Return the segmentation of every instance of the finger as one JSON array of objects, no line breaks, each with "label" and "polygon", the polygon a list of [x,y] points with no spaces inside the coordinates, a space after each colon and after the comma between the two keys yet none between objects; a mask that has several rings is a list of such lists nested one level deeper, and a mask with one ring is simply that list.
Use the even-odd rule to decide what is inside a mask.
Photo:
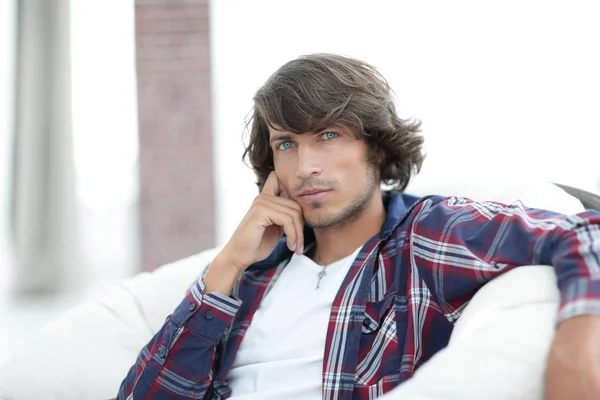
[{"label": "finger", "polygon": [[301,206],[296,202],[292,200],[280,197],[266,196],[262,196],[259,200],[259,202],[264,203],[268,207],[275,207],[275,205],[287,208],[280,211],[292,212],[294,217],[297,234],[296,247],[296,253],[300,255],[303,254],[304,242],[304,237],[303,233],[304,229],[303,211]]},{"label": "finger", "polygon": [[304,222],[302,216],[301,207],[295,202],[281,198],[268,196],[269,197],[263,197],[257,200],[257,203],[264,208],[266,213],[268,214],[270,210],[290,215],[292,218],[295,232],[294,236],[286,234],[288,237],[288,246],[290,250],[294,251],[298,254],[303,254],[304,239],[303,234]]},{"label": "finger", "polygon": [[289,213],[283,212],[278,210],[270,209],[265,216],[269,224],[279,226],[283,228],[283,231],[286,236],[286,243],[288,248],[292,251],[296,251],[297,247],[296,240],[297,242],[297,229],[296,229],[293,216]]},{"label": "finger", "polygon": [[276,196],[261,196],[259,197],[264,197],[266,201],[270,202],[274,202],[285,206],[295,210],[301,213],[302,213],[302,208],[300,204],[293,200],[287,198]]},{"label": "finger", "polygon": [[275,172],[276,171],[271,171],[268,176],[263,187],[261,194],[265,194],[273,196],[278,196],[281,189],[280,190],[279,180]]}]

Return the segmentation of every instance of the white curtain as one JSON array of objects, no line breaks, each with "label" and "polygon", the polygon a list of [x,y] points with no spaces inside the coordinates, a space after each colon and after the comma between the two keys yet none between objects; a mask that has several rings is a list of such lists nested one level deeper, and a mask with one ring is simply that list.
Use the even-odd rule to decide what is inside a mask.
[{"label": "white curtain", "polygon": [[74,194],[74,179],[71,128],[69,22],[69,0],[22,0],[17,2],[16,86],[14,150],[13,159],[11,229],[15,258],[14,272],[16,293],[25,295],[57,293],[67,289],[77,280],[77,205]]},{"label": "white curtain", "polygon": [[15,61],[14,54],[16,17],[16,4],[15,0],[0,1],[0,302],[7,292],[11,280],[12,265],[11,248],[8,244],[9,215],[9,200],[10,176],[12,168],[13,127],[14,117],[14,71]]}]

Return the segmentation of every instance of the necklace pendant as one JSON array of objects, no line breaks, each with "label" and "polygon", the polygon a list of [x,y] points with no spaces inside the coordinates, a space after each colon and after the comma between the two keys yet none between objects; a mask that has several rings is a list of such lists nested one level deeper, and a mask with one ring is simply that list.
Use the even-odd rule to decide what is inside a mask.
[{"label": "necklace pendant", "polygon": [[315,290],[317,290],[321,287],[320,286],[321,279],[328,273],[324,270],[326,269],[324,269],[320,271],[317,276],[318,277],[318,281]]}]

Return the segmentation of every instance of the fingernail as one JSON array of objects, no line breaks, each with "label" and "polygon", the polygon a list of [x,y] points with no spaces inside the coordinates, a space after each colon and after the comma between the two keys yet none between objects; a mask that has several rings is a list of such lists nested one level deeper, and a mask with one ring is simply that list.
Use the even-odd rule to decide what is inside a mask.
[{"label": "fingernail", "polygon": [[297,246],[295,243],[293,245],[292,243],[291,250],[291,251],[295,251],[295,250]]},{"label": "fingernail", "polygon": [[299,253],[300,255],[304,254],[303,246],[302,245],[299,249]]}]

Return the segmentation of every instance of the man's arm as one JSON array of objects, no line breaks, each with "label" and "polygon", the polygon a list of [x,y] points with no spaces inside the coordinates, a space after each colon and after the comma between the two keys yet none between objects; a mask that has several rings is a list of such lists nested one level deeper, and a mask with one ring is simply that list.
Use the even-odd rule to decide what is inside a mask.
[{"label": "man's arm", "polygon": [[135,365],[131,367],[119,391],[118,399],[203,399],[211,386],[216,348],[226,329],[233,320],[241,304],[239,300],[229,297],[236,282],[248,266],[267,257],[273,250],[285,232],[289,249],[301,255],[304,242],[302,210],[299,204],[281,195],[282,189],[276,174],[272,171],[264,184],[262,193],[257,197],[227,244],[211,264],[202,280],[198,281],[158,332],[139,354]]},{"label": "man's arm", "polygon": [[553,265],[556,271],[561,297],[558,323],[579,315],[600,315],[600,212],[588,211],[569,216],[549,211],[524,207],[520,202],[509,205],[492,202],[477,202],[462,198],[429,197],[415,208],[410,234],[411,260],[416,263],[422,278],[427,282],[437,300],[452,313],[458,310],[482,284],[515,267],[536,264]]},{"label": "man's arm", "polygon": [[236,314],[241,302],[228,296],[238,276],[237,272],[217,256],[209,268],[204,278],[200,280],[189,290],[184,299],[167,319],[162,327],[138,355],[136,362],[130,369],[119,390],[118,399],[203,399],[211,385],[216,346]]},{"label": "man's arm", "polygon": [[544,210],[526,208],[519,202],[509,205],[492,202],[476,202],[461,198],[430,197],[415,207],[410,232],[410,259],[448,319],[454,321],[475,292],[486,282],[511,269],[522,265],[541,264],[554,266],[561,295],[557,332],[551,348],[546,375],[546,399],[562,399],[566,393],[569,398],[593,399],[600,398],[600,212],[588,211],[569,216]]}]

